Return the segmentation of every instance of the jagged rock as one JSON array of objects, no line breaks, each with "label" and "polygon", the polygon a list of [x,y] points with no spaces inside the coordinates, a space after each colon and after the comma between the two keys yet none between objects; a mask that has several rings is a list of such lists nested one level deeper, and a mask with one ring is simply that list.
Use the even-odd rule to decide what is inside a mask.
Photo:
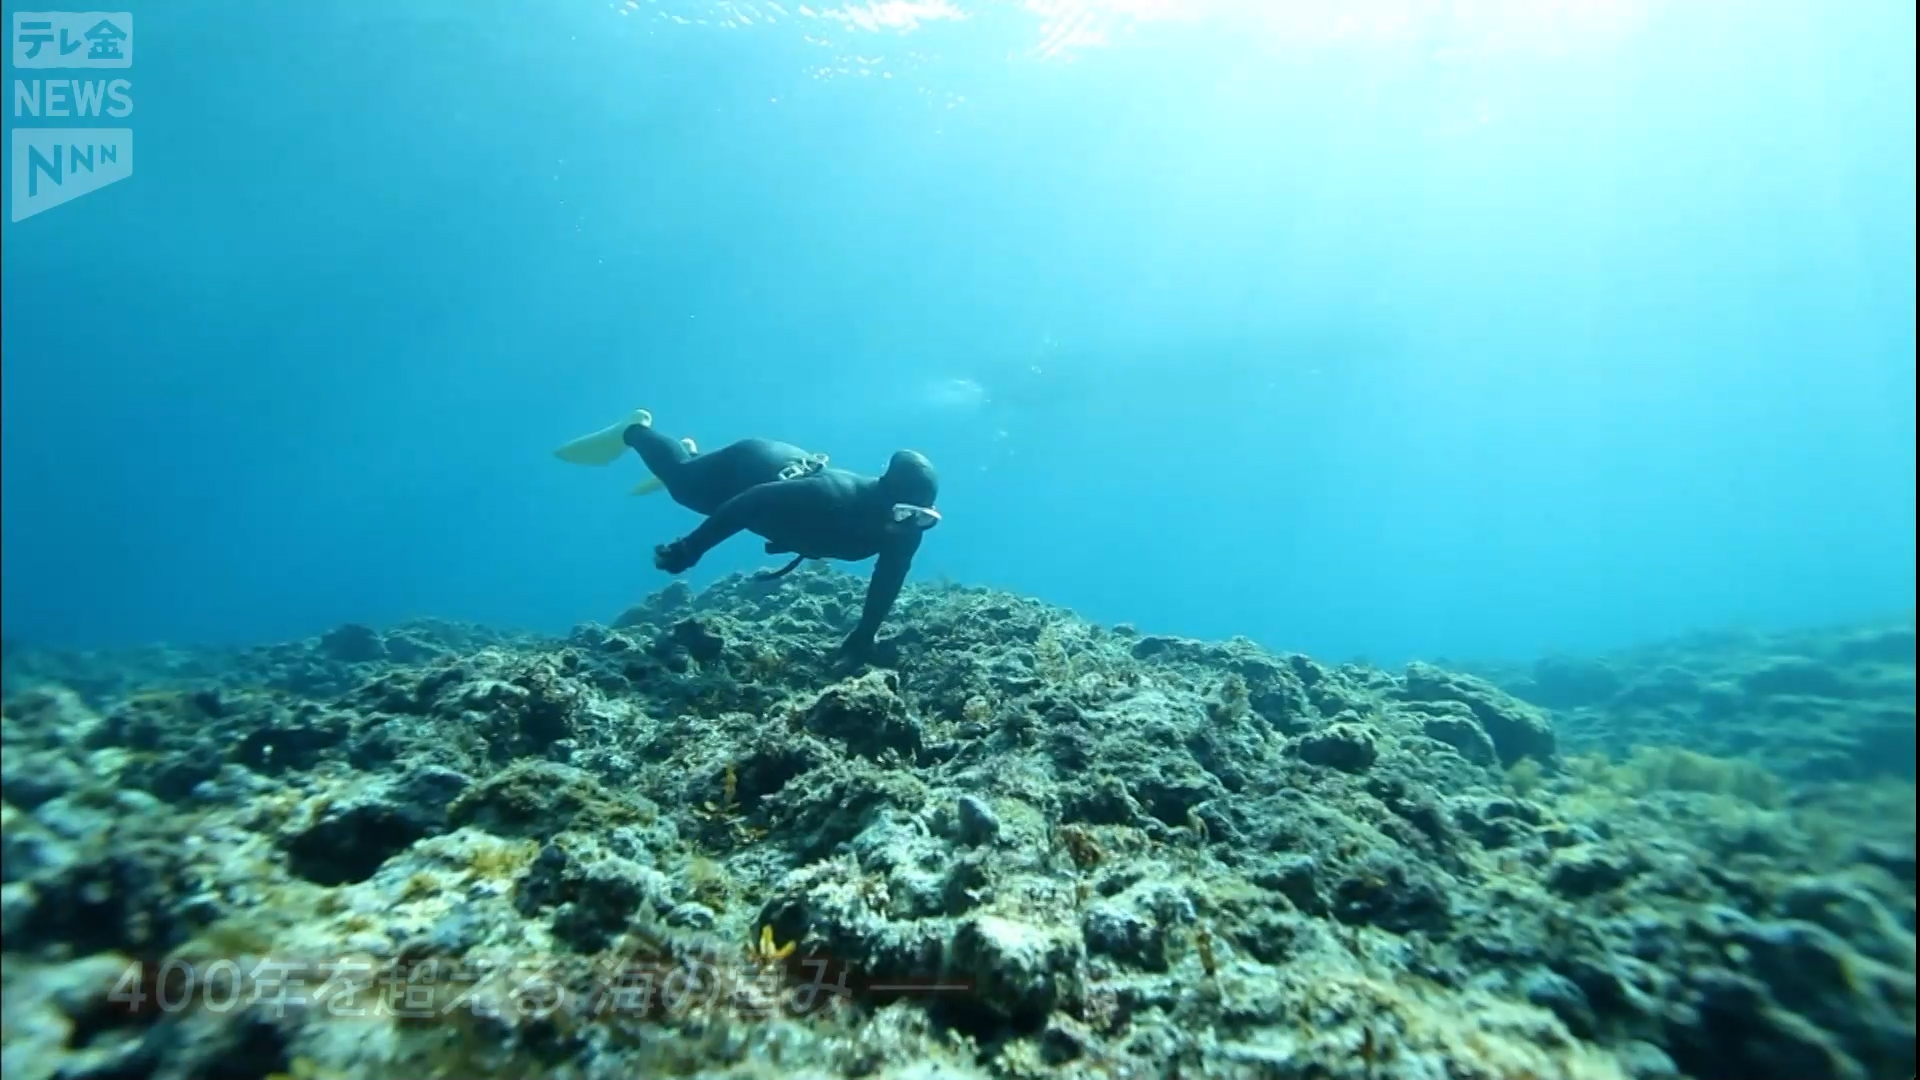
[{"label": "jagged rock", "polygon": [[879,770],[864,764],[822,767],[797,777],[765,802],[769,820],[780,829],[790,830],[796,848],[806,858],[821,858],[854,839],[876,819],[891,810],[919,810],[927,796],[925,786],[912,777]]},{"label": "jagged rock", "polygon": [[1771,634],[1704,634],[1648,645],[1577,663],[1611,672],[1619,686],[1613,693],[1550,681],[1539,668],[1526,671],[1495,665],[1484,672],[1520,697],[1561,710],[1555,720],[1556,738],[1563,750],[1604,750],[1616,759],[1629,756],[1634,746],[1671,746],[1725,758],[1754,758],[1776,774],[1811,782],[1887,776],[1911,781],[1914,767],[1913,627],[1909,624]]},{"label": "jagged rock", "polygon": [[1210,654],[1213,647],[1202,642],[1190,639],[1160,635],[1150,635],[1139,638],[1130,649],[1131,657],[1138,660],[1161,660],[1203,663]]},{"label": "jagged rock", "polygon": [[1318,886],[1319,868],[1315,859],[1309,854],[1278,855],[1262,868],[1252,874],[1251,879],[1255,884],[1284,896],[1299,910],[1314,914],[1322,913],[1325,905]]},{"label": "jagged rock", "polygon": [[656,644],[656,652],[665,657],[685,657],[702,664],[712,663],[720,658],[726,648],[726,639],[706,621],[699,618],[686,618],[675,622]]},{"label": "jagged rock", "polygon": [[1083,917],[1081,928],[1085,946],[1089,953],[1107,956],[1145,971],[1164,971],[1167,967],[1166,934],[1149,916],[1111,902],[1102,902],[1089,907]]},{"label": "jagged rock", "polygon": [[705,905],[695,902],[689,901],[675,905],[666,913],[666,920],[669,925],[701,930],[709,929],[715,925],[717,917],[713,910]]},{"label": "jagged rock", "polygon": [[555,937],[583,953],[596,953],[607,947],[637,911],[657,907],[677,911],[663,900],[668,891],[666,879],[657,871],[607,851],[594,837],[565,833],[545,843],[525,875],[515,885],[515,904],[523,914],[533,915],[550,909]]},{"label": "jagged rock", "polygon": [[[1396,1071],[1649,1080],[1905,1075],[1913,1040],[1911,787],[1833,781],[1888,773],[1911,738],[1911,637],[1836,634],[1795,644],[1749,635],[1520,671],[1516,682],[1568,704],[1588,747],[1683,727],[1796,766],[1746,786],[1738,767],[1690,757],[1691,779],[1646,759],[1569,757],[1543,714],[1477,678],[1418,664],[1402,676],[1257,648],[1103,630],[1036,602],[986,590],[910,585],[896,609],[881,669],[847,679],[832,654],[863,597],[863,579],[808,566],[772,588],[733,576],[696,595],[678,586],[640,605],[619,631],[586,624],[555,640],[449,624],[404,624],[355,645],[353,632],[252,650],[146,650],[112,659],[16,650],[6,658],[2,925],[6,951],[9,1076],[424,1075],[716,1075],[761,1061],[794,1075],[983,1078],[979,1047],[998,1075],[1098,1070],[1379,1080]],[[316,1011],[203,1013],[108,1030],[89,1017],[22,1064],[12,1008],[55,976],[34,964],[100,948],[147,956],[366,956],[469,968],[533,957],[562,996],[552,1017],[508,1008],[352,1039]],[[723,974],[724,1000],[614,1006],[621,978],[674,970]],[[736,1022],[760,992],[852,1005],[826,1026],[767,1011]]]},{"label": "jagged rock", "polygon": [[1332,908],[1334,916],[1345,923],[1366,924],[1397,932],[1419,929],[1431,931],[1443,930],[1451,921],[1451,903],[1445,887],[1433,873],[1380,853],[1370,853],[1335,884]]},{"label": "jagged rock", "polygon": [[1077,996],[1078,968],[1084,951],[1078,937],[998,916],[982,914],[965,918],[956,929],[949,951],[951,974],[971,983],[970,998],[1019,1026],[1028,1027],[1042,1023],[1058,1004]]},{"label": "jagged rock", "polygon": [[327,658],[345,663],[367,663],[376,662],[387,658],[387,644],[378,632],[365,625],[350,623],[341,626],[323,635],[320,642],[320,651]]},{"label": "jagged rock", "polygon": [[1549,719],[1537,709],[1507,694],[1481,679],[1445,671],[1428,664],[1416,662],[1407,667],[1402,693],[1406,700],[1417,702],[1455,701],[1466,705],[1491,739],[1501,762],[1509,766],[1525,757],[1550,763],[1556,757],[1556,746],[1553,728]]},{"label": "jagged rock", "polygon": [[1681,1075],[1671,1056],[1657,1046],[1638,1040],[1630,1040],[1616,1050],[1616,1055],[1630,1080],[1682,1080]]},{"label": "jagged rock", "polygon": [[365,880],[385,861],[422,838],[444,831],[448,826],[448,806],[472,784],[469,777],[444,767],[424,765],[382,782],[367,785],[333,799],[283,839],[293,871],[317,884],[332,885]]},{"label": "jagged rock", "polygon": [[1707,968],[1687,973],[1692,996],[1688,1011],[1681,1013],[1670,1036],[1674,1060],[1684,1072],[1708,1080],[1870,1080],[1871,1075],[1837,1048],[1829,1037],[1804,1019],[1773,1004],[1760,981],[1725,969]]},{"label": "jagged rock", "polygon": [[16,911],[9,913],[15,933],[8,938],[9,949],[34,950],[62,949],[78,956],[109,949],[151,956],[177,945],[194,927],[184,903],[199,885],[180,853],[153,839],[115,841],[98,834],[68,849],[43,853],[35,870],[13,881]]},{"label": "jagged rock", "polygon": [[145,1039],[159,1010],[136,1008],[115,994],[136,967],[136,960],[117,952],[99,952],[63,962],[39,963],[9,958],[4,1006],[7,1076],[24,1080],[66,1080],[70,1078],[150,1075],[158,1063],[158,1049]]},{"label": "jagged rock", "polygon": [[957,801],[957,813],[960,837],[963,843],[973,845],[990,844],[998,837],[1001,826],[999,819],[990,806],[983,800],[971,795],[964,795]]},{"label": "jagged rock", "polygon": [[899,692],[899,677],[891,671],[874,671],[824,690],[804,712],[804,724],[808,730],[843,743],[850,752],[874,758],[890,750],[910,761],[918,755],[922,745],[921,732]]},{"label": "jagged rock", "polygon": [[271,776],[290,770],[311,769],[330,751],[344,743],[350,733],[350,719],[344,714],[322,712],[318,707],[308,706],[292,714],[246,732],[232,751],[235,760],[257,772]]},{"label": "jagged rock", "polygon": [[1812,658],[1804,657],[1783,657],[1772,660],[1745,674],[1741,681],[1742,688],[1747,694],[1756,696],[1793,695],[1824,697],[1843,697],[1848,695],[1849,683],[1837,670]]},{"label": "jagged rock", "polygon": [[1425,715],[1420,727],[1423,735],[1452,747],[1470,762],[1479,765],[1497,765],[1499,758],[1494,743],[1467,705],[1460,702],[1447,701],[1443,702],[1421,703],[1418,710]]},{"label": "jagged rock", "polygon": [[415,774],[410,781],[381,785],[345,795],[317,813],[312,820],[292,832],[284,841],[291,870],[315,884],[331,886],[367,880],[390,858],[424,838],[446,828],[446,801],[465,787],[466,777],[436,769]]},{"label": "jagged rock", "polygon": [[47,802],[77,790],[87,784],[89,777],[85,769],[63,752],[47,750],[30,750],[17,753],[9,753],[0,767],[0,787],[9,803],[24,810],[32,810]]},{"label": "jagged rock", "polygon": [[129,767],[123,775],[127,782],[134,784],[169,802],[179,802],[190,798],[202,783],[213,780],[220,775],[224,766],[223,754],[211,744],[202,744],[185,751],[164,753],[151,760],[135,763]]},{"label": "jagged rock", "polygon": [[1302,736],[1295,745],[1295,753],[1304,761],[1350,773],[1362,773],[1370,769],[1378,755],[1378,749],[1372,734],[1358,724],[1337,723]]},{"label": "jagged rock", "polygon": [[1897,878],[1912,881],[1916,876],[1915,844],[1910,839],[1903,844],[1877,840],[1868,840],[1860,843],[1854,848],[1854,858],[1858,861],[1881,867]]},{"label": "jagged rock", "polygon": [[970,853],[952,861],[941,883],[938,908],[928,905],[918,907],[914,910],[955,916],[960,916],[994,899],[993,869],[991,865],[981,853]]},{"label": "jagged rock", "polygon": [[1572,1033],[1581,1038],[1591,1038],[1596,1031],[1596,1019],[1583,991],[1573,980],[1552,971],[1536,971],[1528,975],[1522,983],[1521,991],[1527,1001],[1548,1009],[1561,1019]]},{"label": "jagged rock", "polygon": [[[486,739],[490,758],[501,763],[526,756],[544,756],[558,743],[572,738],[582,692],[568,679],[579,662],[572,654],[564,653],[552,660],[541,660],[504,673],[508,678],[481,678],[460,685],[444,707],[460,712],[464,727]],[[450,684],[456,674],[449,672],[441,678]],[[419,693],[429,692],[425,683]]]},{"label": "jagged rock", "polygon": [[1223,787],[1188,756],[1162,758],[1158,768],[1139,771],[1127,785],[1148,815],[1167,825],[1182,827],[1189,824],[1199,806],[1225,793]]},{"label": "jagged rock", "polygon": [[1550,887],[1567,896],[1584,896],[1617,888],[1628,880],[1633,871],[1628,861],[1600,846],[1589,844],[1580,844],[1554,852],[1547,879]]},{"label": "jagged rock", "polygon": [[455,827],[472,825],[499,835],[545,840],[566,831],[592,832],[627,825],[650,825],[657,817],[651,805],[609,792],[596,778],[581,769],[540,761],[521,761],[478,783],[453,800],[448,809],[448,821]]}]

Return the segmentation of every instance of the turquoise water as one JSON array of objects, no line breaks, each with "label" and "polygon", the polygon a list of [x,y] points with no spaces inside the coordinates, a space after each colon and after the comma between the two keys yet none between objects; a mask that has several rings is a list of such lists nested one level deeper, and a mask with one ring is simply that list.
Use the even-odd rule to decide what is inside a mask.
[{"label": "turquoise water", "polygon": [[[552,448],[637,406],[709,447],[752,434],[795,441],[874,473],[898,445],[923,449],[942,471],[944,524],[924,544],[912,577],[1014,588],[1109,621],[1337,656],[1493,655],[1601,648],[1704,626],[1817,624],[1911,609],[1914,595],[1914,6],[1900,2],[1283,3],[897,2],[842,7],[731,3],[137,5],[132,177],[6,227],[0,442],[5,633],[70,646],[149,640],[257,641],[427,614],[550,630],[612,615],[665,582],[648,555],[695,520],[662,498],[629,498],[639,462],[593,471],[555,462]],[[703,561],[694,582],[769,561],[743,537]]]}]

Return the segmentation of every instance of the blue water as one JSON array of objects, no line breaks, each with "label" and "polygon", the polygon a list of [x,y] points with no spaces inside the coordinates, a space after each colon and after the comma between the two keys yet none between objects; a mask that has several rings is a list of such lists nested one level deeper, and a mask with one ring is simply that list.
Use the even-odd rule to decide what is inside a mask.
[{"label": "blue water", "polygon": [[[872,472],[901,444],[925,450],[942,470],[944,523],[922,549],[913,578],[1000,586],[1146,628],[1378,660],[1599,648],[1711,625],[1824,623],[1911,609],[1915,591],[1915,13],[1908,0],[1519,3],[891,3],[846,8],[659,2],[268,4],[137,4],[133,177],[5,228],[3,446],[5,634],[56,644],[266,640],[429,614],[552,631],[611,616],[663,583],[648,553],[695,522],[665,498],[631,499],[637,459],[601,471],[556,462],[551,449],[638,406],[708,447],[751,434],[797,441]],[[744,536],[703,561],[692,580],[771,562]]]}]

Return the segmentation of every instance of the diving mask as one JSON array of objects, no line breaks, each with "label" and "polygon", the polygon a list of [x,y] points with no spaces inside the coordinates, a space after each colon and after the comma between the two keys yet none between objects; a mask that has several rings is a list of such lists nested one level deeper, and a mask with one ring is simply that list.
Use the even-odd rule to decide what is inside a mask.
[{"label": "diving mask", "polygon": [[941,516],[934,508],[902,503],[893,505],[891,513],[893,523],[919,531],[929,530],[940,522]]}]

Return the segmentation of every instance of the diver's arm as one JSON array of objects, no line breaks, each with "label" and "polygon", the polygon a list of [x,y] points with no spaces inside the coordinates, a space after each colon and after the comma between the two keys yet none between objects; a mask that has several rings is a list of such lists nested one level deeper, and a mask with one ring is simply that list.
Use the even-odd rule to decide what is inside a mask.
[{"label": "diver's arm", "polygon": [[898,539],[880,552],[871,575],[859,624],[843,643],[842,650],[849,652],[863,651],[872,645],[879,629],[900,593],[921,539],[921,533],[915,532]]},{"label": "diver's arm", "polygon": [[790,482],[774,481],[751,487],[725,502],[688,535],[655,548],[655,567],[669,573],[678,574],[692,568],[706,552],[778,509],[785,493],[776,489],[794,486]]}]

